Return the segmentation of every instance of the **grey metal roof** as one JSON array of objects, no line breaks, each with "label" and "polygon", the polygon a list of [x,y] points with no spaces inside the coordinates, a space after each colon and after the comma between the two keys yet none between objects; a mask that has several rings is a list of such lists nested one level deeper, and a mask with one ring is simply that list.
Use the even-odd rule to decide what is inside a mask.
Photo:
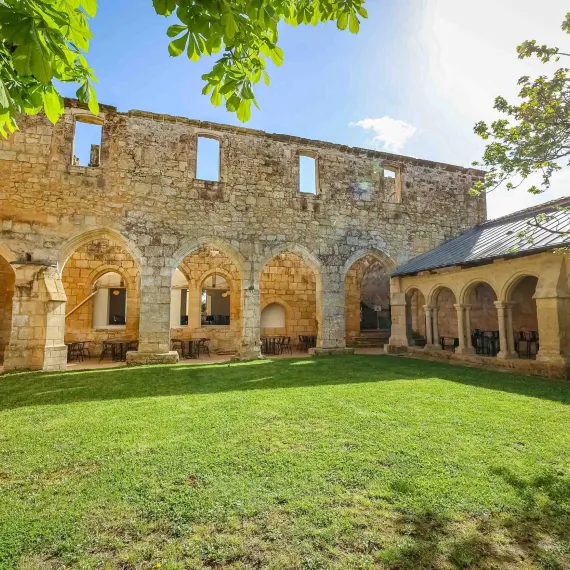
[{"label": "grey metal roof", "polygon": [[[392,273],[393,276],[407,275],[427,270],[458,265],[474,264],[487,262],[495,258],[528,255],[570,243],[570,233],[565,235],[558,232],[570,232],[570,211],[559,207],[570,207],[570,197],[566,197],[479,224],[459,236],[444,243],[436,248],[414,258],[400,266]],[[524,237],[519,236],[521,232],[525,233]],[[537,215],[540,228],[537,227]],[[547,214],[543,218],[539,214]]]}]

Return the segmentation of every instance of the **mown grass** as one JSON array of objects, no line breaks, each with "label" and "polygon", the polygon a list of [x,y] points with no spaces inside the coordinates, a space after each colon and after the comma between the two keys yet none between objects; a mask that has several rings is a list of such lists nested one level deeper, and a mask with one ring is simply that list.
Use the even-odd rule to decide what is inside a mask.
[{"label": "mown grass", "polygon": [[358,356],[320,359],[264,361],[242,364],[156,367],[78,372],[5,375],[0,377],[0,568],[163,568],[354,568],[518,568],[570,569],[570,385],[396,357]]}]

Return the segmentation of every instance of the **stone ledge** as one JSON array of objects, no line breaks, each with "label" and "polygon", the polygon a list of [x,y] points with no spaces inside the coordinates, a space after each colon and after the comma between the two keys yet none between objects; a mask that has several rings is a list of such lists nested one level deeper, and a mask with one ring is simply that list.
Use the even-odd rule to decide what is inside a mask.
[{"label": "stone ledge", "polygon": [[348,355],[354,355],[354,348],[320,348],[316,347],[314,348],[310,348],[308,352],[310,356],[325,356]]},{"label": "stone ledge", "polygon": [[131,366],[155,364],[176,364],[179,360],[179,354],[175,351],[171,351],[164,353],[147,353],[135,351],[128,351],[126,357],[127,366]]}]

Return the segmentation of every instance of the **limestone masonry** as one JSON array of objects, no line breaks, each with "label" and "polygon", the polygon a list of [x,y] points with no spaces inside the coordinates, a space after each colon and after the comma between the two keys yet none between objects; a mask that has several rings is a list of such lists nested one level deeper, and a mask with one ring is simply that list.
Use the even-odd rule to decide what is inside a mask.
[{"label": "limestone masonry", "polygon": [[[129,363],[175,361],[179,355],[171,350],[171,336],[184,337],[187,331],[202,331],[216,348],[234,350],[244,358],[260,355],[261,310],[272,302],[284,306],[287,322],[277,328],[293,337],[306,333],[317,335],[316,353],[346,349],[346,339],[358,334],[358,289],[367,269],[378,262],[377,280],[410,258],[428,250],[486,219],[485,199],[467,193],[482,172],[446,164],[278,134],[139,111],[120,112],[105,105],[96,119],[75,100],[67,100],[65,116],[54,126],[43,116],[21,119],[19,132],[0,142],[0,281],[5,284],[0,292],[0,329],[5,368],[59,369],[65,367],[67,338],[103,339],[105,332],[94,327],[90,300],[97,279],[106,272],[119,273],[128,297],[125,329],[117,328],[110,333],[138,340],[138,350],[128,354]],[[229,284],[229,324],[208,328],[203,321],[202,291],[207,277],[220,274]],[[213,137],[220,142],[219,182],[196,179],[197,137]],[[89,166],[77,165],[73,152],[75,126],[77,121],[102,123],[101,147],[92,149]],[[188,310],[180,322],[172,323],[171,307],[173,274],[178,267],[188,281]],[[315,194],[299,192],[299,156],[315,158],[317,185]],[[390,320],[386,307],[377,306],[378,318]],[[361,303],[382,304],[372,295]]]}]

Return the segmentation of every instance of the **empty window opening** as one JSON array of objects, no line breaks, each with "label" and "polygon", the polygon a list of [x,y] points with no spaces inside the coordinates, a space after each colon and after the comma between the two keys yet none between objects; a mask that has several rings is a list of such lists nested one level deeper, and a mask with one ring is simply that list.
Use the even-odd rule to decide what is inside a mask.
[{"label": "empty window opening", "polygon": [[228,283],[221,275],[215,274],[207,278],[202,285],[201,300],[201,326],[222,325],[230,325],[230,288]]},{"label": "empty window opening", "polygon": [[386,178],[390,178],[395,179],[396,177],[396,172],[391,170],[384,169],[383,174],[385,179]]},{"label": "empty window opening", "polygon": [[81,117],[76,117],[72,162],[72,165],[78,166],[100,167],[100,157],[102,134],[102,125],[84,121]]},{"label": "empty window opening", "polygon": [[197,144],[196,178],[201,180],[212,181],[220,181],[220,144],[218,140],[213,138],[198,135]]},{"label": "empty window opening", "polygon": [[305,155],[299,155],[299,192],[306,193],[317,194],[317,158]]},{"label": "empty window opening", "polygon": [[98,279],[95,285],[97,291],[94,297],[94,303],[93,324],[95,328],[114,326],[124,327],[126,325],[127,305],[127,291],[121,276],[113,271],[104,275]]},{"label": "empty window opening", "polygon": [[399,203],[401,202],[401,177],[399,169],[396,167],[383,167],[381,171],[381,186],[384,190],[384,199],[386,202]]}]

